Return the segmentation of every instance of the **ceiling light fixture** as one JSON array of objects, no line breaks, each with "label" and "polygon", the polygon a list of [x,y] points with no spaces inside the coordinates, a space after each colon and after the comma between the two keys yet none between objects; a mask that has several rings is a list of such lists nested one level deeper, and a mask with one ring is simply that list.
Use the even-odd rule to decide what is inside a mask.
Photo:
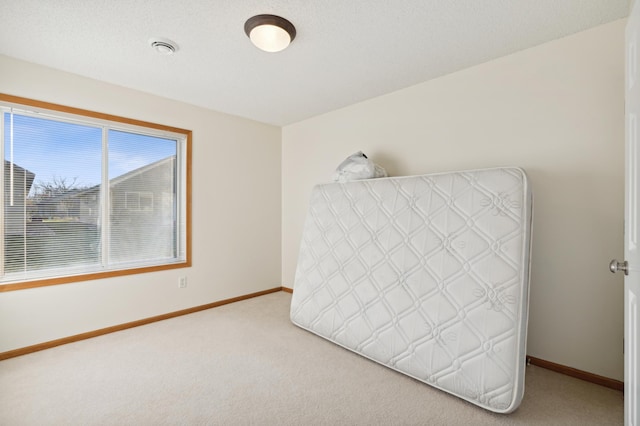
[{"label": "ceiling light fixture", "polygon": [[244,28],[245,32],[255,46],[264,51],[269,52],[277,52],[286,48],[294,39],[296,35],[296,30],[293,24],[284,18],[273,15],[263,14],[251,17],[245,23]]},{"label": "ceiling light fixture", "polygon": [[160,38],[150,38],[149,43],[153,49],[160,54],[169,55],[174,53],[179,49],[176,43],[168,39]]}]

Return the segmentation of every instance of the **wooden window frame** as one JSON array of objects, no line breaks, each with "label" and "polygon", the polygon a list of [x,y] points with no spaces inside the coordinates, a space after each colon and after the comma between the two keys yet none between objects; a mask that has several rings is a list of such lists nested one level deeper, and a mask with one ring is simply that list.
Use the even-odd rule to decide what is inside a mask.
[{"label": "wooden window frame", "polygon": [[192,223],[191,219],[192,193],[192,165],[191,161],[192,131],[160,124],[143,121],[52,103],[0,93],[0,101],[20,106],[24,106],[105,121],[175,133],[183,135],[186,141],[185,157],[185,192],[185,260],[159,265],[105,271],[51,278],[37,279],[12,283],[0,284],[0,292],[4,292],[85,281],[160,271],[188,267],[192,266]]}]

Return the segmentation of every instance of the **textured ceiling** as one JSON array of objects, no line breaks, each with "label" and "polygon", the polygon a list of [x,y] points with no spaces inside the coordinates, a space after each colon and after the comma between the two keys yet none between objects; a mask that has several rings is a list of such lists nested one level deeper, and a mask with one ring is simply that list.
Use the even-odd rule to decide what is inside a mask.
[{"label": "textured ceiling", "polygon": [[[277,125],[285,125],[396,90],[627,16],[630,0],[226,0],[0,0],[0,53],[12,57],[223,112]],[[252,15],[270,13],[285,17],[297,27],[297,37],[289,48],[279,53],[266,53],[254,48],[243,31],[244,22]],[[148,41],[151,37],[169,38],[179,44],[179,52],[170,56],[160,55],[150,48]]]}]

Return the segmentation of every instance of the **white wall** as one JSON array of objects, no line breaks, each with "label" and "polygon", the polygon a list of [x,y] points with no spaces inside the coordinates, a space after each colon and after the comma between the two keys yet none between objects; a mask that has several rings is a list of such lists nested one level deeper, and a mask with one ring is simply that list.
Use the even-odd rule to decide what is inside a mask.
[{"label": "white wall", "polygon": [[531,178],[535,201],[533,249],[528,350],[529,355],[619,380],[623,380],[623,278],[608,272],[609,259],[623,257],[624,118],[624,19],[352,106],[284,127],[282,137],[283,256],[282,263],[283,286],[292,287],[302,227],[312,185],[330,180],[333,170],[348,155],[361,149],[394,176],[510,165],[523,166]]},{"label": "white wall", "polygon": [[[192,130],[193,134],[193,208],[192,213],[193,235],[193,264],[191,268],[0,293],[0,352],[23,347],[60,338],[280,286],[281,198],[281,128],[271,126],[215,112],[0,56],[0,92]],[[178,289],[178,276],[188,276],[187,289]]]}]

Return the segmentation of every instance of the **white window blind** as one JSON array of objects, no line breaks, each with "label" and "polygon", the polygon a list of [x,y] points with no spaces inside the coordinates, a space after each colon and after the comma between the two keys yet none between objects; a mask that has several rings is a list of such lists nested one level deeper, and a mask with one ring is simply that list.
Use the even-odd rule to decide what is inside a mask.
[{"label": "white window blind", "polygon": [[26,280],[43,279],[168,264],[185,261],[185,135],[83,117],[71,117],[67,114],[34,112],[5,107],[2,111],[3,160],[1,177],[4,190],[1,196],[3,207],[0,284]]}]

